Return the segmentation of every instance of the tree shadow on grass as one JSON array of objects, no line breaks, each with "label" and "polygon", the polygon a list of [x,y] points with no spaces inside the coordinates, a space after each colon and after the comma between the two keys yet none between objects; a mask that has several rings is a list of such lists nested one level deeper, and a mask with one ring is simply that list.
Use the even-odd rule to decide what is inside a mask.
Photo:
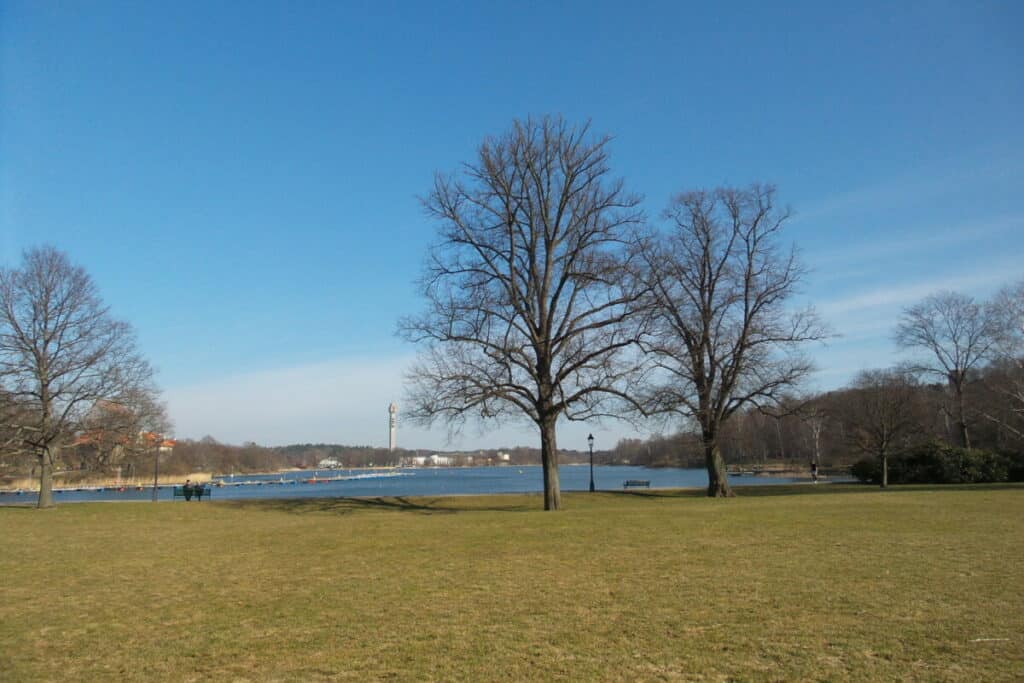
[{"label": "tree shadow on grass", "polygon": [[[854,482],[836,482],[818,485],[808,484],[782,484],[747,486],[734,486],[733,489],[737,497],[751,498],[760,497],[819,495],[830,495],[852,493],[882,492],[877,485]],[[1024,490],[1024,483],[981,483],[979,484],[940,484],[892,485],[883,492],[889,493],[911,492],[978,491]],[[685,489],[658,489],[642,491],[607,491],[614,495],[656,499],[701,498],[706,497],[706,490],[702,488],[689,488]]]},{"label": "tree shadow on grass", "polygon": [[440,497],[381,497],[262,499],[258,500],[231,500],[220,502],[223,506],[246,510],[284,512],[292,514],[326,514],[345,515],[369,511],[391,511],[431,515],[438,514],[453,514],[461,512],[521,512],[536,511],[538,507],[535,502],[528,502],[517,496],[496,496],[483,497],[444,496]]},{"label": "tree shadow on grass", "polygon": [[[854,486],[847,483],[832,483],[819,485],[797,484],[774,484],[738,486],[734,485],[732,489],[736,497],[758,497],[826,494],[869,490],[861,485]],[[619,497],[629,497],[655,499],[691,499],[708,498],[705,487],[690,487],[673,489],[666,488],[638,490],[609,490],[604,492]]]}]

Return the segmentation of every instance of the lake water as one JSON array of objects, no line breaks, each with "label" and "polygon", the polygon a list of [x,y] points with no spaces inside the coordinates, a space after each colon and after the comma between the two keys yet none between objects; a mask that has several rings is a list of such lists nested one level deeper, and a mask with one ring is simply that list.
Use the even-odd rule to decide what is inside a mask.
[{"label": "lake water", "polygon": [[[225,485],[213,488],[212,500],[237,499],[331,497],[412,496],[507,493],[539,493],[544,489],[541,466],[507,467],[417,468],[378,472],[362,470],[327,470],[291,472],[271,475],[240,475],[216,478]],[[635,466],[594,466],[595,487],[599,490],[621,490],[626,479],[649,480],[652,488],[707,487],[707,472],[703,469],[659,468],[655,469]],[[152,484],[141,488],[128,487],[123,491],[110,488],[103,490],[64,490],[55,492],[55,502],[152,500]],[[559,468],[562,491],[584,491],[589,489],[589,467],[572,465]],[[730,482],[737,485],[767,485],[791,483],[800,479],[749,476],[730,476]],[[8,492],[0,497],[0,503],[27,503],[35,501],[36,493],[15,494]],[[171,486],[159,489],[159,500],[173,500]]]}]

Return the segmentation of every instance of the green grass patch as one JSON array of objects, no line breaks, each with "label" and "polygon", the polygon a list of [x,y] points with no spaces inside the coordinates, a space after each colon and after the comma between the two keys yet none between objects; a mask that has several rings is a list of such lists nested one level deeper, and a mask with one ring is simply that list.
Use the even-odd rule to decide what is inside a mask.
[{"label": "green grass patch", "polygon": [[929,488],[883,492],[859,487],[754,487],[732,500],[711,500],[685,492],[566,494],[564,512],[543,513],[537,496],[271,500],[246,502],[66,504],[52,510],[0,507],[0,680],[344,681],[695,680],[1021,680],[1024,674],[1024,489],[1017,487]]}]

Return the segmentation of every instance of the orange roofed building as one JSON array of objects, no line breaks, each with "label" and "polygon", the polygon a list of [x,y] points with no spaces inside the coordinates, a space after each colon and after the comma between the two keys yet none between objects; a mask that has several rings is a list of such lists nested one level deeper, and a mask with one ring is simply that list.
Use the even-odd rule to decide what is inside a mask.
[{"label": "orange roofed building", "polygon": [[[163,438],[154,432],[140,432],[136,442],[150,448],[156,446],[159,440],[159,452],[171,452],[176,445],[176,440]],[[98,445],[107,440],[105,432],[101,430],[91,430],[78,435],[72,445],[73,447],[82,446]],[[120,435],[114,440],[118,446],[128,445],[129,437],[125,435]]]}]

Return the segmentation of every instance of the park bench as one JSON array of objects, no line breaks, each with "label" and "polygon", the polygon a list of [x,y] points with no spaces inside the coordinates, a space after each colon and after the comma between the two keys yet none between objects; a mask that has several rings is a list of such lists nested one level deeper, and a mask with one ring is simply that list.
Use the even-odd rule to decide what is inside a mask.
[{"label": "park bench", "polygon": [[[208,485],[203,487],[194,487],[191,495],[197,497],[198,500],[211,495],[212,490]],[[173,486],[173,498],[184,498],[184,491],[182,486]],[[199,490],[201,490],[201,496],[197,495]]]},{"label": "park bench", "polygon": [[631,479],[625,481],[623,485],[624,489],[633,488],[650,488],[650,480],[639,480]]}]

